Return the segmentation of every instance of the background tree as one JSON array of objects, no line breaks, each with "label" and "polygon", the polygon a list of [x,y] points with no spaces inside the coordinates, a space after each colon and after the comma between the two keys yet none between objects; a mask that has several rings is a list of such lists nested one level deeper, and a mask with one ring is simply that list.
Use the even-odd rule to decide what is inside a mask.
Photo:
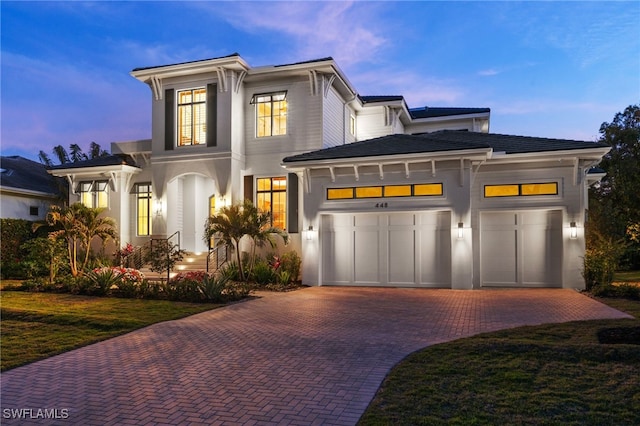
[{"label": "background tree", "polygon": [[[101,148],[101,146],[95,142],[91,142],[90,145],[88,154],[84,153],[81,147],[77,144],[70,144],[69,151],[66,150],[62,145],[58,145],[53,148],[52,151],[59,164],[73,163],[106,156],[110,155],[108,151]],[[54,162],[51,159],[48,154],[41,150],[38,155],[40,162],[48,167],[54,166]]]},{"label": "background tree", "polygon": [[599,142],[608,144],[612,147],[611,151],[605,156],[599,166],[607,173],[601,183],[590,188],[589,231],[587,235],[587,245],[597,244],[598,238],[605,236],[614,241],[623,240],[626,244],[626,249],[622,257],[622,266],[626,268],[640,269],[640,242],[634,236],[634,230],[640,226],[640,105],[630,105],[622,112],[617,113],[611,123],[605,122],[601,125]]}]

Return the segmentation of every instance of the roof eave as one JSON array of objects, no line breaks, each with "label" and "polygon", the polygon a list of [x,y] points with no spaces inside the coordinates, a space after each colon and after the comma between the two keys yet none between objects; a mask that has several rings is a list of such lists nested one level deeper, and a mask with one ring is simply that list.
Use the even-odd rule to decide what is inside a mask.
[{"label": "roof eave", "polygon": [[57,199],[58,195],[54,193],[19,188],[0,185],[0,192],[13,194],[18,195],[22,195],[35,197],[48,198]]},{"label": "roof eave", "polygon": [[411,122],[416,124],[419,123],[427,123],[434,122],[451,121],[465,119],[490,119],[490,112],[485,112],[481,113],[474,113],[464,114],[446,115],[433,117],[417,118],[412,118]]},{"label": "roof eave", "polygon": [[299,170],[315,168],[323,168],[331,166],[342,167],[355,165],[360,166],[365,165],[409,163],[434,160],[435,161],[458,160],[462,158],[469,160],[484,160],[488,158],[492,152],[492,148],[475,148],[473,149],[423,152],[419,153],[399,154],[359,157],[340,158],[316,160],[311,160],[287,162],[281,162],[281,166],[287,169],[295,170]]},{"label": "roof eave", "polygon": [[164,65],[156,67],[147,68],[131,71],[130,75],[142,82],[145,83],[152,77],[167,78],[200,73],[206,72],[210,72],[218,67],[222,67],[232,69],[238,71],[248,71],[251,67],[239,56],[226,57],[207,60],[190,62],[172,65]]},{"label": "roof eave", "polygon": [[61,177],[65,177],[72,175],[76,177],[91,176],[98,176],[114,172],[124,172],[134,174],[141,173],[141,168],[128,165],[111,165],[109,166],[94,166],[73,168],[57,169],[51,169],[46,171],[53,176]]},{"label": "roof eave", "polygon": [[532,152],[508,154],[494,151],[488,160],[492,163],[512,163],[517,162],[519,163],[553,159],[572,158],[576,158],[590,160],[600,160],[606,153],[610,151],[611,147],[599,147],[595,148],[579,148],[567,150],[540,151]]}]

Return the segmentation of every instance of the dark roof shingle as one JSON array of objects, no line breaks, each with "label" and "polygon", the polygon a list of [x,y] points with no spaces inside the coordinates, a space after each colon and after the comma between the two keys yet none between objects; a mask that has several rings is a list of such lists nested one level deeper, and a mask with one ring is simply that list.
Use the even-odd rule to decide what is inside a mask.
[{"label": "dark roof shingle", "polygon": [[413,108],[409,110],[412,118],[415,119],[439,117],[458,115],[490,113],[490,108],[475,108],[453,107],[423,107],[421,108]]},{"label": "dark roof shingle", "polygon": [[114,154],[109,156],[100,157],[83,161],[68,163],[52,166],[47,169],[52,170],[80,168],[90,167],[109,166],[127,165],[134,167],[139,167],[131,156],[124,154]]},{"label": "dark roof shingle", "polygon": [[605,144],[590,142],[497,134],[460,131],[445,130],[436,132],[413,135],[396,134],[315,151],[287,157],[282,160],[286,163],[379,156],[452,151],[492,148],[494,152],[503,152],[510,154],[572,150],[607,147]]},{"label": "dark roof shingle", "polygon": [[0,186],[55,195],[59,194],[58,186],[56,184],[56,178],[48,174],[44,165],[34,161],[18,156],[2,156],[0,159]]}]

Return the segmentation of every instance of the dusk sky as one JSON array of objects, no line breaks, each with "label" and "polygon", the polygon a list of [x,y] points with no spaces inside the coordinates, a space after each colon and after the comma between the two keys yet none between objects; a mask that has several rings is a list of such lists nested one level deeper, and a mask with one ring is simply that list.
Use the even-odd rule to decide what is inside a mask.
[{"label": "dusk sky", "polygon": [[109,150],[110,142],[151,138],[151,89],[129,75],[131,69],[225,56],[237,51],[252,67],[296,62],[332,56],[361,95],[403,95],[409,107],[434,106],[491,107],[490,132],[595,141],[601,124],[629,105],[640,103],[640,2],[235,2],[0,2],[1,13],[1,155],[19,155],[35,160],[40,149],[50,154],[53,146],[77,143],[86,150],[92,140]]}]

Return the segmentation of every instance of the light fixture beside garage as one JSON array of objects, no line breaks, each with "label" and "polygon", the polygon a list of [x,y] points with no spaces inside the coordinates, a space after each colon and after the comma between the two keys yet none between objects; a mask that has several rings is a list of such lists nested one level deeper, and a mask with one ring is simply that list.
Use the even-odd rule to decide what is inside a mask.
[{"label": "light fixture beside garage", "polygon": [[577,226],[575,221],[571,221],[573,222],[570,222],[570,238],[573,239],[577,239]]},{"label": "light fixture beside garage", "polygon": [[309,226],[306,232],[306,239],[308,240],[312,240],[313,238],[314,233],[315,233],[313,225],[309,225]]},{"label": "light fixture beside garage", "polygon": [[463,239],[464,235],[464,226],[463,222],[459,222],[458,225],[458,231],[457,238],[459,239]]}]

